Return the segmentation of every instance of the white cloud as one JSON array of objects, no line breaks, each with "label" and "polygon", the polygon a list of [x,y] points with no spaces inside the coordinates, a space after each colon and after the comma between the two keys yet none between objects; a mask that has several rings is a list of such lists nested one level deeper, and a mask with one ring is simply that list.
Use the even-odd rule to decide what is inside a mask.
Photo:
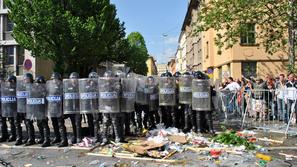
[{"label": "white cloud", "polygon": [[176,49],[172,48],[168,48],[166,49],[160,53],[157,53],[155,57],[157,61],[158,64],[166,63],[168,62],[170,58],[175,57],[175,55]]},{"label": "white cloud", "polygon": [[176,36],[172,36],[174,37],[167,37],[164,39],[164,43],[167,44],[171,44],[169,45],[173,44],[177,44],[178,42],[178,38],[180,37]]}]

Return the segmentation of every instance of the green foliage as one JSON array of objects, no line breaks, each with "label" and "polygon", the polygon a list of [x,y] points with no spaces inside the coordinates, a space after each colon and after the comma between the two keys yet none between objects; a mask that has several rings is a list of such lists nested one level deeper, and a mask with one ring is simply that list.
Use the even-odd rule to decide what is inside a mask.
[{"label": "green foliage", "polygon": [[288,51],[288,30],[291,22],[296,22],[296,12],[297,6],[295,0],[286,1],[288,0],[210,0],[209,2],[201,1],[201,7],[198,13],[198,18],[195,24],[197,26],[196,33],[210,29],[213,29],[217,31],[217,35],[215,41],[216,45],[221,49],[225,46],[225,48],[228,48],[239,42],[241,35],[247,31],[248,23],[255,24],[256,26],[256,43],[264,47],[268,53],[272,54],[278,51],[285,52],[290,55]]},{"label": "green foliage", "polygon": [[129,57],[129,61],[127,63],[128,66],[136,73],[145,75],[147,72],[147,68],[146,61],[148,58],[148,52],[146,46],[145,41],[142,35],[138,32],[133,32],[128,35],[127,40],[129,44],[129,52],[127,56]]},{"label": "green foliage", "polygon": [[225,144],[230,145],[239,146],[243,145],[245,146],[247,150],[254,150],[256,148],[254,144],[249,142],[248,140],[237,135],[235,131],[226,131],[214,137],[213,140],[216,142]]},{"label": "green foliage", "polygon": [[66,1],[58,0],[4,0],[10,10],[9,17],[15,24],[13,35],[17,42],[26,49],[31,50],[34,56],[48,59],[53,61],[55,65],[55,71],[64,72],[78,71],[85,74],[89,67],[96,67],[99,63],[107,60],[114,61],[119,59],[117,51],[122,39],[125,37],[124,27],[116,16],[116,9],[114,5],[110,4],[110,0],[94,0],[74,1],[70,0]]}]

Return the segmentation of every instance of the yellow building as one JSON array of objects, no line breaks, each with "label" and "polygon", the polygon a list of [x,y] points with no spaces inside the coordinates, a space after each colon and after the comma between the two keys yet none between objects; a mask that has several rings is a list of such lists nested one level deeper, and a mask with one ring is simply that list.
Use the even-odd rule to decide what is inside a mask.
[{"label": "yellow building", "polygon": [[[255,25],[249,25],[248,31],[241,36],[239,44],[234,45],[232,48],[219,50],[215,43],[216,32],[212,29],[205,32],[202,32],[195,36],[186,36],[186,41],[191,46],[186,46],[191,50],[187,50],[187,61],[187,66],[193,66],[196,64],[199,68],[191,68],[194,70],[201,70],[206,72],[215,80],[230,76],[234,78],[241,78],[242,75],[247,76],[251,76],[264,78],[267,74],[274,75],[286,72],[286,65],[288,58],[286,54],[279,52],[272,55],[265,52],[265,48],[259,46],[257,42],[259,39],[255,38],[257,31],[259,31]],[[197,20],[196,15],[199,10],[199,0],[191,0],[189,3],[188,10],[183,24],[182,33],[192,33],[194,28],[192,23]]]},{"label": "yellow building", "polygon": [[155,59],[151,56],[150,55],[146,62],[148,71],[147,72],[147,76],[156,75],[158,74],[157,65],[156,67]]}]

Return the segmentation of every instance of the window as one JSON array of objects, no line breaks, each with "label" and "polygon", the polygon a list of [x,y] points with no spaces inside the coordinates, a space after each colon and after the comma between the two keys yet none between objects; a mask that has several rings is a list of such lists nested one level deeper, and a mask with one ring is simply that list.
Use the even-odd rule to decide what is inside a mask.
[{"label": "window", "polygon": [[242,62],[242,68],[241,72],[242,70],[242,75],[245,77],[251,77],[249,76],[257,77],[257,63],[255,62]]},{"label": "window", "polygon": [[6,31],[13,31],[14,24],[7,16],[7,24]]},{"label": "window", "polygon": [[3,53],[4,58],[3,58],[7,65],[13,65],[14,63],[14,46],[6,46],[4,49],[4,55]]},{"label": "window", "polygon": [[241,43],[242,44],[247,45],[251,44],[255,44],[256,40],[255,42],[255,34],[256,36],[255,28],[255,24],[249,23],[250,24],[246,24],[242,27],[244,27],[243,30],[245,32],[242,32],[240,41]]},{"label": "window", "polygon": [[19,65],[23,65],[24,59],[24,48],[18,46],[17,49],[17,64]]}]

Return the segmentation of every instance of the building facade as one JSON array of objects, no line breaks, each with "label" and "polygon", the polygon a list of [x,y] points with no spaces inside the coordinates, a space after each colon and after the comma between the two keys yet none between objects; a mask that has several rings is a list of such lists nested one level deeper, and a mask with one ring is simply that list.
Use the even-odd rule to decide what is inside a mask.
[{"label": "building facade", "polygon": [[153,56],[149,56],[148,60],[146,61],[147,67],[148,72],[147,70],[147,76],[158,75],[158,70],[156,65],[156,61]]},{"label": "building facade", "polygon": [[[256,42],[260,39],[256,39],[256,34],[259,30],[256,25],[248,25],[248,31],[241,35],[239,44],[234,45],[232,48],[224,49],[224,47],[220,50],[215,44],[215,38],[217,33],[212,29],[196,34],[192,34],[194,27],[193,23],[197,20],[197,13],[200,7],[200,0],[191,0],[189,3],[188,9],[181,32],[181,34],[186,33],[186,65],[192,70],[200,70],[208,73],[211,78],[215,80],[220,80],[226,77],[231,76],[239,79],[243,76],[251,76],[264,78],[266,75],[271,74],[275,75],[286,72],[286,65],[288,58],[285,53],[279,52],[272,55],[265,52],[265,48],[262,47]],[[179,41],[180,46],[182,45],[181,40]]]},{"label": "building facade", "polygon": [[14,24],[8,17],[8,10],[3,0],[0,0],[0,42],[1,68],[8,72],[8,73],[13,74],[17,76],[24,75],[22,74],[28,72],[33,74],[33,76],[42,75],[49,79],[50,74],[52,71],[52,62],[37,58],[32,57],[30,51],[26,50],[20,46],[18,44],[12,36],[12,32],[13,30]]},{"label": "building facade", "polygon": [[178,44],[179,42],[178,48],[176,54],[176,70],[182,72],[182,73],[186,71],[187,71],[186,52],[186,36],[184,32],[185,31],[182,31],[179,37]]},{"label": "building facade", "polygon": [[168,64],[157,64],[157,69],[159,77],[162,73],[166,72],[167,68],[168,68],[167,65]]}]

